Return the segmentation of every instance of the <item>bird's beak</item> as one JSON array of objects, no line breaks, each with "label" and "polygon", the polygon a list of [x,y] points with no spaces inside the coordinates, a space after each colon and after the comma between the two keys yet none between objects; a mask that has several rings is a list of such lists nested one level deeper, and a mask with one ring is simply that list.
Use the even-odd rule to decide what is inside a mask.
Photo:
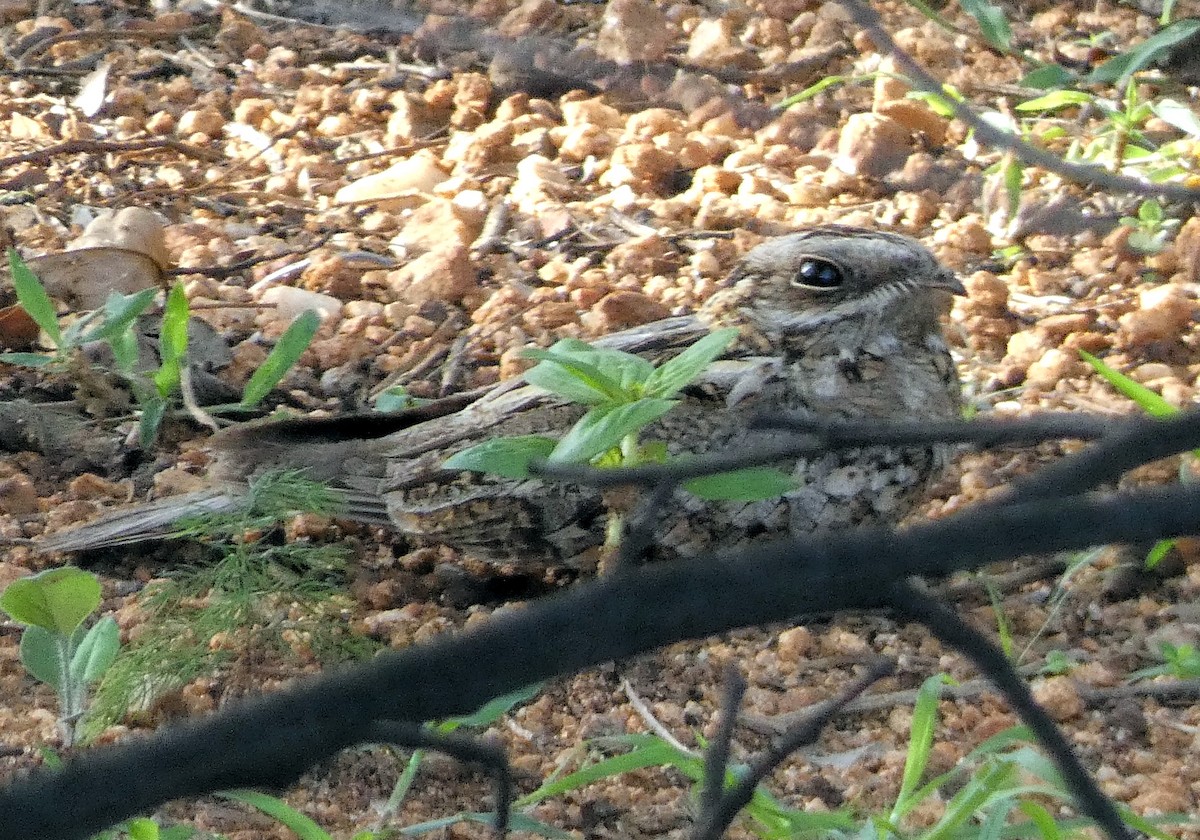
[{"label": "bird's beak", "polygon": [[956,295],[967,296],[967,290],[958,277],[951,271],[947,270],[938,273],[934,276],[927,279],[924,284],[927,288],[944,290]]}]

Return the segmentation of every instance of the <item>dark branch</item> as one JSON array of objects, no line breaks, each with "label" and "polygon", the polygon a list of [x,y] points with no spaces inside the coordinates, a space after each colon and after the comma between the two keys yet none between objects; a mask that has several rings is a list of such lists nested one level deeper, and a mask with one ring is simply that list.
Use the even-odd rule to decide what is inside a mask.
[{"label": "dark branch", "polygon": [[370,740],[372,722],[388,719],[416,722],[467,713],[494,697],[556,674],[566,674],[682,640],[834,610],[884,607],[889,585],[915,574],[941,575],[1039,551],[1069,550],[1110,542],[1139,542],[1200,532],[1200,489],[1184,485],[1097,498],[1073,497],[999,507],[991,505],[900,531],[872,528],[827,538],[776,541],[681,562],[657,564],[587,584],[493,620],[469,632],[373,660],[130,743],[98,749],[68,763],[61,771],[39,771],[0,790],[0,837],[55,840],[80,839],[132,815],[150,810],[168,800],[236,787],[286,787],[313,764],[350,745]]}]

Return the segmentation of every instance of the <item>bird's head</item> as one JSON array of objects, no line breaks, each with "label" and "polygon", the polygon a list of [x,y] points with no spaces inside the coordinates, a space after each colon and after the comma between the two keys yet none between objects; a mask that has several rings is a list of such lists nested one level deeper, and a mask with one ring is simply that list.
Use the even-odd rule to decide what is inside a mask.
[{"label": "bird's head", "polygon": [[966,293],[960,281],[921,244],[903,235],[831,224],[768,240],[748,252],[701,314],[713,323],[743,323],[768,338],[791,343],[808,335],[828,333],[843,323],[848,331],[890,330],[899,337],[920,340],[930,332],[940,331],[939,317],[948,311],[952,295]]}]

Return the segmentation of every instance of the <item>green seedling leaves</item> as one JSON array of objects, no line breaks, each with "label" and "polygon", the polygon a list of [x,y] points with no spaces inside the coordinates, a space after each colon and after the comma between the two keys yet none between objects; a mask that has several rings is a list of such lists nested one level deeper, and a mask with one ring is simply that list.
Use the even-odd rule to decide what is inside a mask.
[{"label": "green seedling leaves", "polygon": [[669,399],[694,380],[733,343],[739,333],[735,327],[716,331],[700,339],[676,356],[650,371],[643,381],[642,392],[645,396]]},{"label": "green seedling leaves", "polygon": [[295,833],[302,840],[332,840],[332,836],[312,819],[296,810],[279,798],[255,791],[242,789],[221,792],[215,795],[223,798],[244,803],[255,807]]},{"label": "green seedling leaves", "polygon": [[1045,64],[1027,73],[1020,81],[1021,86],[1045,90],[1057,89],[1072,86],[1077,82],[1076,77],[1070,71],[1058,64]]},{"label": "green seedling leaves", "polygon": [[440,732],[450,732],[460,727],[482,727],[489,726],[516,707],[536,697],[544,686],[540,681],[495,698],[485,704],[473,713],[448,719],[434,727]]},{"label": "green seedling leaves", "polygon": [[60,692],[66,675],[68,641],[65,637],[37,625],[28,625],[22,635],[19,648],[20,659],[27,671],[35,678]]},{"label": "green seedling leaves", "polygon": [[991,46],[1005,53],[1010,52],[1012,36],[1009,24],[1002,8],[982,0],[960,0],[960,4],[964,10],[976,20],[979,25],[982,36]]},{"label": "green seedling leaves", "polygon": [[1096,370],[1098,374],[1120,393],[1136,403],[1152,417],[1168,417],[1176,414],[1180,411],[1158,394],[1107,365],[1095,356],[1085,351],[1079,350],[1081,357]]},{"label": "green seedling leaves", "polygon": [[1132,49],[1107,61],[1091,72],[1086,81],[1093,84],[1114,83],[1120,85],[1133,74],[1147,67],[1167,51],[1200,30],[1200,19],[1182,19],[1167,26]]},{"label": "green seedling leaves", "polygon": [[431,400],[412,396],[404,386],[398,385],[389,388],[377,396],[374,401],[376,411],[391,413],[421,406],[430,402]]},{"label": "green seedling leaves", "polygon": [[586,462],[620,444],[624,437],[637,431],[665,414],[675,405],[676,401],[653,398],[644,398],[628,403],[594,408],[576,423],[558,443],[549,456],[550,461],[570,463]]},{"label": "green seedling leaves", "polygon": [[443,468],[451,470],[465,470],[495,474],[512,479],[522,479],[530,477],[529,466],[534,461],[548,458],[555,448],[557,442],[547,437],[535,435],[491,439],[454,455],[443,463]]},{"label": "green seedling leaves", "polygon": [[1164,121],[1193,137],[1200,138],[1200,116],[1189,106],[1176,100],[1164,98],[1149,104],[1153,113]]},{"label": "green seedling leaves", "polygon": [[55,347],[62,346],[63,337],[58,325],[56,308],[39,279],[20,257],[15,250],[10,248],[8,252],[9,269],[18,300],[21,305],[43,332],[49,336]]},{"label": "green seedling leaves", "polygon": [[165,398],[171,394],[178,388],[187,347],[189,311],[187,298],[182,284],[176,283],[167,295],[160,332],[160,352],[161,364],[154,376],[154,382],[159,395]]},{"label": "green seedling leaves", "polygon": [[307,310],[295,319],[281,337],[266,359],[250,378],[244,389],[240,406],[246,409],[255,406],[278,384],[307,348],[315,335],[320,324],[320,318],[314,310]]},{"label": "green seedling leaves", "polygon": [[123,295],[115,291],[110,292],[102,311],[104,319],[102,324],[94,329],[80,336],[81,343],[99,340],[111,342],[116,336],[128,332],[138,317],[146,311],[153,302],[158,292],[157,288],[148,288],[131,295]]},{"label": "green seedling leaves", "polygon": [[524,374],[526,381],[571,401],[587,405],[618,401],[629,397],[632,383],[642,380],[654,369],[649,363],[635,356],[617,351],[597,349],[575,339],[562,339],[548,350],[528,349],[521,355],[539,360],[539,364]]},{"label": "green seedling leaves", "polygon": [[69,667],[72,677],[83,684],[93,684],[106,673],[116,657],[120,646],[120,635],[119,628],[112,616],[106,616],[90,628],[74,651]]},{"label": "green seedling leaves", "polygon": [[699,497],[711,501],[741,501],[750,502],[776,498],[798,486],[789,474],[773,468],[762,467],[732,471],[690,480],[683,485],[686,490]]},{"label": "green seedling leaves", "polygon": [[0,353],[0,362],[31,367],[43,367],[48,365],[55,361],[55,357],[50,355],[36,353],[22,352]]},{"label": "green seedling leaves", "polygon": [[10,584],[0,596],[0,606],[10,617],[21,623],[42,628],[69,637],[81,624],[85,618],[99,606],[101,598],[100,584],[95,576],[74,567],[67,566],[42,572],[30,577],[19,579]]},{"label": "green seedling leaves", "polygon": [[1081,91],[1071,90],[1055,90],[1042,96],[1015,105],[1014,110],[1021,112],[1041,112],[1058,110],[1068,107],[1078,106],[1095,101],[1096,97],[1092,94]]},{"label": "green seedling leaves", "polygon": [[156,393],[143,398],[140,405],[141,413],[139,421],[139,443],[142,448],[149,449],[156,439],[158,430],[166,413],[168,406],[168,400]]}]

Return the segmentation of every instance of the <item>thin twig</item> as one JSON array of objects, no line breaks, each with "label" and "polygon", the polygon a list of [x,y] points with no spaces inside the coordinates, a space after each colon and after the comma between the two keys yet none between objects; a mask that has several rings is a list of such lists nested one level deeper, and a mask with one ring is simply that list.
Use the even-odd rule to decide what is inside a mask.
[{"label": "thin twig", "polygon": [[[722,804],[725,799],[725,781],[731,753],[734,732],[738,721],[738,712],[747,688],[747,683],[735,665],[731,663],[725,670],[725,687],[720,704],[719,724],[705,751],[704,774],[700,798],[700,808],[697,824],[699,829],[696,840],[705,837],[704,828],[718,824]],[[724,829],[724,825],[714,836],[714,840]]]},{"label": "thin twig", "polygon": [[631,705],[648,728],[656,735],[664,740],[673,748],[690,757],[698,758],[699,754],[693,749],[688,747],[678,740],[662,722],[657,719],[649,707],[632,686],[627,679],[623,678],[621,682],[622,689]]},{"label": "thin twig", "polygon": [[[1090,439],[1100,438],[1122,426],[1111,418],[1067,413],[1047,413],[1023,420],[983,419],[968,421],[897,421],[874,419],[858,421],[831,420],[814,418],[762,419],[761,426],[786,427],[798,434],[795,440],[782,442],[773,441],[731,453],[708,453],[701,457],[664,464],[651,464],[628,468],[599,469],[586,465],[536,463],[530,469],[546,477],[604,489],[623,486],[651,486],[665,481],[680,483],[694,478],[756,466],[831,450],[876,446],[929,445],[936,443],[969,443],[983,447],[1017,443],[1032,443],[1063,438]],[[1150,424],[1170,421],[1154,421],[1139,417],[1124,422],[1135,424],[1140,434],[1159,428]],[[1200,445],[1200,430],[1196,430],[1192,445]]]},{"label": "thin twig", "polygon": [[894,673],[896,662],[889,658],[883,658],[874,662],[867,671],[848,685],[835,697],[806,712],[803,718],[776,744],[751,763],[743,777],[720,798],[709,819],[702,821],[692,840],[718,840],[739,812],[749,804],[759,784],[796,750],[814,742],[822,729],[854,699],[877,681]]}]

